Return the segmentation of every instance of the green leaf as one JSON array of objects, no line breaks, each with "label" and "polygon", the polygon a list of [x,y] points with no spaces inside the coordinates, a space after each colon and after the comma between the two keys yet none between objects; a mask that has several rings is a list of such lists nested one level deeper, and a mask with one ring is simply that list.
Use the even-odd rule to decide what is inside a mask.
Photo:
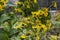
[{"label": "green leaf", "polygon": [[0,18],[0,22],[2,23],[10,18],[5,14],[2,14]]},{"label": "green leaf", "polygon": [[0,40],[10,40],[10,39],[7,34],[7,33],[4,32],[0,32]]}]

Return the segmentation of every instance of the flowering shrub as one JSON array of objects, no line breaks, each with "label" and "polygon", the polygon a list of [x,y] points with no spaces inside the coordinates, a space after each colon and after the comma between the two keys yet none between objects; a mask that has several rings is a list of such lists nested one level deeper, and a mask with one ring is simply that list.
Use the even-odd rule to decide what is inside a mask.
[{"label": "flowering shrub", "polygon": [[[8,40],[43,40],[41,38],[42,35],[43,37],[45,33],[49,30],[50,30],[51,26],[51,20],[50,22],[51,16],[49,12],[48,13],[49,9],[50,8],[47,8],[39,9],[39,6],[37,2],[39,1],[37,0],[19,0],[13,4],[15,4],[15,6],[9,6],[7,7],[8,0],[1,0],[0,3],[1,3],[0,6],[0,15],[1,13],[0,18],[0,27],[3,28],[3,32],[1,32],[6,34],[7,38],[6,38],[4,39],[2,37],[2,39],[1,40],[3,39],[3,40],[4,40],[8,38],[10,38]],[[3,36],[2,34],[0,37]],[[3,4],[2,5],[2,3],[3,3]]]}]

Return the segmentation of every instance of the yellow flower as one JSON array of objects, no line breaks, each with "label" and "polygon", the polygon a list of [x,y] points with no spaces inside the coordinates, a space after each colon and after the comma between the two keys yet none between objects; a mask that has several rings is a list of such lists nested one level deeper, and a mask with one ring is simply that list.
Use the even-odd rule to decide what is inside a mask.
[{"label": "yellow flower", "polygon": [[14,12],[10,12],[10,14],[14,14]]},{"label": "yellow flower", "polygon": [[37,23],[38,25],[42,22],[41,21],[37,19],[36,21],[36,25]]},{"label": "yellow flower", "polygon": [[53,25],[50,23],[49,26],[49,28]]},{"label": "yellow flower", "polygon": [[36,26],[32,26],[33,30],[35,28],[39,28]]},{"label": "yellow flower", "polygon": [[37,0],[34,0],[34,3],[37,3]]},{"label": "yellow flower", "polygon": [[57,3],[54,1],[53,0],[52,5],[56,8],[57,7]]},{"label": "yellow flower", "polygon": [[31,12],[33,16],[40,16],[40,11],[35,11],[37,12]]},{"label": "yellow flower", "polygon": [[[0,2],[0,11],[4,10],[2,9],[6,7],[6,2],[7,4],[8,0],[0,0],[1,4]],[[3,4],[2,5],[2,3],[3,3]]]},{"label": "yellow flower", "polygon": [[22,4],[24,3],[18,1],[14,3],[15,5]]},{"label": "yellow flower", "polygon": [[25,17],[27,18],[23,18],[28,21],[29,19],[30,21],[30,17]]},{"label": "yellow flower", "polygon": [[19,8],[18,8],[13,9],[17,12],[21,12],[23,11]]},{"label": "yellow flower", "polygon": [[0,2],[7,3],[9,1],[7,0],[1,0]]},{"label": "yellow flower", "polygon": [[39,17],[39,16],[44,14],[45,12],[41,10],[39,10],[35,12],[31,12],[33,16],[34,16],[34,15]]},{"label": "yellow flower", "polygon": [[19,22],[17,23],[15,28],[18,29],[18,28],[20,29],[25,26],[22,25],[27,25],[27,24],[23,22]]},{"label": "yellow flower", "polygon": [[33,16],[34,14],[35,16],[36,12],[31,12]]},{"label": "yellow flower", "polygon": [[36,26],[32,26],[33,29],[37,27]]},{"label": "yellow flower", "polygon": [[40,40],[40,37],[39,32],[38,30],[35,34],[36,36],[36,40]]},{"label": "yellow flower", "polygon": [[44,12],[48,12],[48,8],[43,8]]},{"label": "yellow flower", "polygon": [[29,35],[33,33],[29,32],[31,31],[27,31],[26,34],[26,35],[30,34]]},{"label": "yellow flower", "polygon": [[3,10],[3,7],[4,6],[0,5],[0,11]]},{"label": "yellow flower", "polygon": [[45,12],[44,15],[46,18],[48,16],[48,12]]},{"label": "yellow flower", "polygon": [[16,29],[20,28],[18,29],[22,28],[20,26],[16,26]]},{"label": "yellow flower", "polygon": [[38,12],[37,10],[36,15],[39,16],[40,14],[39,10]]},{"label": "yellow flower", "polygon": [[40,40],[40,37],[38,36],[37,35],[36,40]]},{"label": "yellow flower", "polygon": [[3,7],[6,7],[7,4],[4,3]]},{"label": "yellow flower", "polygon": [[47,24],[48,23],[52,22],[50,20],[46,20]]},{"label": "yellow flower", "polygon": [[30,20],[31,21],[27,21],[26,20],[27,24],[32,24],[33,26],[34,22],[33,22]]},{"label": "yellow flower", "polygon": [[27,8],[30,8],[29,4],[28,6],[27,4]]},{"label": "yellow flower", "polygon": [[50,29],[52,24],[51,23],[47,23],[46,25],[48,28],[49,29]]},{"label": "yellow flower", "polygon": [[25,22],[21,22],[18,24],[22,24],[27,25]]},{"label": "yellow flower", "polygon": [[42,26],[37,25],[36,26],[32,26],[33,29],[37,29],[37,31],[40,31],[41,27]]},{"label": "yellow flower", "polygon": [[41,27],[45,32],[47,29],[46,25],[42,24],[41,23]]},{"label": "yellow flower", "polygon": [[37,11],[41,14],[39,15],[43,15],[44,13],[44,11],[40,10]]},{"label": "yellow flower", "polygon": [[25,39],[27,36],[23,34],[24,35],[20,35],[22,36],[20,37]]},{"label": "yellow flower", "polygon": [[51,35],[50,38],[51,36],[51,40],[57,40],[57,36],[55,35]]},{"label": "yellow flower", "polygon": [[43,24],[41,24],[41,26],[43,29],[47,27]]}]

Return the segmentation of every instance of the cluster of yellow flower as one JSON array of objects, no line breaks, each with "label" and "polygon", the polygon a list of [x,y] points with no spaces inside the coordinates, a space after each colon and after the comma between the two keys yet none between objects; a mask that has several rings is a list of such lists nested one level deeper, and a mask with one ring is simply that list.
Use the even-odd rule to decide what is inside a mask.
[{"label": "cluster of yellow flower", "polygon": [[19,0],[13,4],[18,5],[22,5],[27,8],[30,8],[31,7],[30,3],[32,3],[32,2],[36,4],[38,1],[39,0],[26,0],[23,2],[22,2]]},{"label": "cluster of yellow flower", "polygon": [[[18,25],[16,26],[16,28],[21,28],[22,24],[27,25],[29,24],[32,25],[31,27],[34,29],[36,28],[37,30],[40,30],[42,28],[45,31],[47,30],[47,28],[50,29],[51,26],[50,20],[46,20],[46,24],[42,24],[42,21],[39,19],[39,17],[42,17],[40,15],[42,15],[43,16],[44,15],[44,17],[47,17],[48,16],[48,8],[44,8],[43,10],[39,10],[35,12],[31,12],[32,14],[31,16],[25,17],[21,19],[23,21],[18,23]],[[20,26],[18,26],[20,24]],[[34,17],[36,17],[34,18]],[[35,19],[36,18],[36,19]],[[23,19],[23,20],[22,19]]]},{"label": "cluster of yellow flower", "polygon": [[[21,16],[18,22],[16,22],[16,24],[13,26],[15,29],[20,29],[21,30],[20,33],[22,33],[20,36],[21,38],[26,39],[28,37],[28,34],[30,34],[30,36],[35,38],[35,40],[40,40],[40,34],[45,32],[51,28],[51,22],[50,22],[50,19],[48,19],[49,13],[48,13],[48,8],[40,9],[39,10],[37,9],[37,10],[34,10],[36,8],[34,5],[37,3],[37,0],[25,0],[25,1],[21,1],[20,0],[14,3],[18,6],[14,7],[14,10],[16,13],[21,13],[24,12],[24,13],[28,13],[28,16],[25,17],[25,16],[20,15]],[[11,14],[13,14],[13,12],[10,12]],[[30,30],[31,32],[26,32]],[[23,29],[25,33],[22,33],[23,32]],[[29,12],[31,15],[29,15]],[[44,22],[46,22],[45,24]],[[43,21],[45,21],[43,22]],[[35,7],[35,8],[34,8]],[[34,8],[34,9],[33,8]],[[45,19],[46,18],[46,19]],[[31,36],[32,35],[32,36]]]},{"label": "cluster of yellow flower", "polygon": [[43,10],[39,10],[35,12],[32,12],[33,17],[34,16],[38,16],[43,15],[46,17],[48,16],[48,8],[44,8]]},{"label": "cluster of yellow flower", "polygon": [[7,4],[8,0],[0,0],[0,11],[3,10],[4,7],[6,7],[6,2]]},{"label": "cluster of yellow flower", "polygon": [[[36,40],[40,40],[40,34],[39,33],[43,33],[45,32],[51,28],[51,22],[50,22],[50,19],[47,19],[46,17],[48,17],[49,15],[48,15],[48,8],[44,8],[45,9],[37,10],[37,11],[31,11],[31,15],[28,16],[26,17],[24,17],[24,16],[20,17],[20,21],[16,23],[16,25],[14,27],[15,29],[21,29],[23,31],[25,29],[28,31],[29,30],[33,31],[31,32],[32,34],[31,35],[33,35],[35,37],[36,34]],[[16,8],[14,9],[16,12],[19,12],[19,13],[23,11],[21,8]],[[21,38],[24,38],[24,39],[27,38],[28,36],[26,36],[26,34],[20,35]],[[43,23],[43,21],[45,21],[46,23]],[[44,20],[44,18],[46,18],[46,20]],[[11,14],[14,14],[11,12]],[[27,33],[27,32],[24,32]],[[19,2],[18,3],[19,4]],[[27,3],[28,3],[28,2]],[[23,3],[24,4],[24,3]],[[28,8],[29,8],[29,7]],[[43,19],[42,18],[43,18]],[[43,20],[43,21],[42,20]],[[36,33],[35,33],[36,32]],[[34,34],[34,35],[33,34]]]}]

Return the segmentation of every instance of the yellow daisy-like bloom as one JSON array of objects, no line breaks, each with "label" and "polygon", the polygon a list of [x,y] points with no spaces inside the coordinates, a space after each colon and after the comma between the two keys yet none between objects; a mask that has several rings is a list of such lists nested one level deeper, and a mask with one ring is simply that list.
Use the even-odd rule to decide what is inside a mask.
[{"label": "yellow daisy-like bloom", "polygon": [[18,23],[21,24],[28,25],[26,23],[22,22]]},{"label": "yellow daisy-like bloom", "polygon": [[37,3],[37,0],[34,0],[34,3]]},{"label": "yellow daisy-like bloom", "polygon": [[0,11],[3,10],[3,7],[4,6],[0,5]]},{"label": "yellow daisy-like bloom", "polygon": [[38,11],[36,12],[31,12],[33,16],[39,16],[40,14],[40,12]]},{"label": "yellow daisy-like bloom", "polygon": [[33,16],[34,15],[39,16],[44,14],[44,11],[40,10],[39,10],[35,12],[31,12]]},{"label": "yellow daisy-like bloom", "polygon": [[19,8],[18,8],[13,9],[17,12],[21,12],[23,11]]},{"label": "yellow daisy-like bloom", "polygon": [[6,6],[6,4],[2,5],[1,3],[0,5],[0,11],[4,10],[4,9]]},{"label": "yellow daisy-like bloom", "polygon": [[26,35],[31,34],[32,34],[29,30],[28,32],[27,30]]},{"label": "yellow daisy-like bloom", "polygon": [[28,23],[34,24],[34,22],[29,21]]},{"label": "yellow daisy-like bloom", "polygon": [[46,20],[47,24],[48,23],[52,22],[50,20]]},{"label": "yellow daisy-like bloom", "polygon": [[36,14],[36,12],[32,12],[31,11],[32,15]]},{"label": "yellow daisy-like bloom", "polygon": [[41,26],[37,25],[36,26],[32,26],[33,29],[37,29],[38,32],[41,28]]},{"label": "yellow daisy-like bloom", "polygon": [[44,15],[46,18],[48,16],[48,12],[45,12]]},{"label": "yellow daisy-like bloom", "polygon": [[47,23],[46,25],[48,28],[49,29],[50,29],[52,24],[51,23]]},{"label": "yellow daisy-like bloom", "polygon": [[57,4],[54,0],[52,4],[56,9],[57,5]]},{"label": "yellow daisy-like bloom", "polygon": [[4,3],[3,7],[6,7],[6,4]]},{"label": "yellow daisy-like bloom", "polygon": [[33,30],[35,28],[39,28],[36,26],[32,26]]},{"label": "yellow daisy-like bloom", "polygon": [[41,24],[41,21],[37,19],[36,22],[36,24],[39,24],[37,25]]},{"label": "yellow daisy-like bloom", "polygon": [[17,29],[20,28],[18,29],[22,28],[19,26],[14,27]]},{"label": "yellow daisy-like bloom", "polygon": [[38,36],[37,35],[36,40],[40,40],[40,37]]},{"label": "yellow daisy-like bloom", "polygon": [[22,36],[21,34],[21,38],[25,39],[27,36],[23,34]]},{"label": "yellow daisy-like bloom", "polygon": [[25,17],[27,18],[23,18],[26,20],[30,20],[30,17]]},{"label": "yellow daisy-like bloom", "polygon": [[37,11],[36,14],[38,17],[40,15],[40,11]]},{"label": "yellow daisy-like bloom", "polygon": [[7,0],[1,0],[0,2],[7,3],[9,1]]},{"label": "yellow daisy-like bloom", "polygon": [[47,29],[46,25],[42,24],[41,25],[41,29],[42,27],[43,31],[46,31]]},{"label": "yellow daisy-like bloom", "polygon": [[43,13],[46,18],[48,15],[48,8],[44,8],[43,11],[45,13]]},{"label": "yellow daisy-like bloom", "polygon": [[19,22],[17,23],[15,28],[18,29],[18,28],[20,29],[25,26],[22,25],[27,25],[27,24],[23,22]]},{"label": "yellow daisy-like bloom", "polygon": [[40,10],[39,11],[40,15],[43,15],[44,13],[44,11]]},{"label": "yellow daisy-like bloom", "polygon": [[6,7],[6,2],[7,4],[8,0],[0,0],[1,4],[0,2],[0,11],[4,10],[2,9]]},{"label": "yellow daisy-like bloom", "polygon": [[48,8],[44,8],[44,10],[43,8],[44,12],[48,12]]}]

